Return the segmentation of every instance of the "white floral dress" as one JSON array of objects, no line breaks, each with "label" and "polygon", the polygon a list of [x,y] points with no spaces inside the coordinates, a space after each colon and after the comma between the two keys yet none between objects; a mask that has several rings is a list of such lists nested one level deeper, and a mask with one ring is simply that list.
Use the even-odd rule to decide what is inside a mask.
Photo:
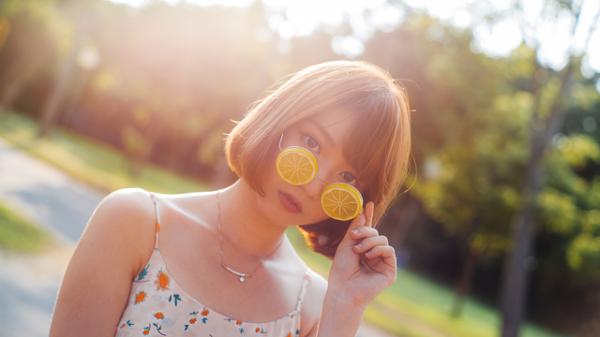
[{"label": "white floral dress", "polygon": [[[155,243],[154,249],[144,268],[137,275],[133,281],[127,305],[118,324],[116,337],[142,336],[166,336],[175,337],[182,336],[205,337],[253,336],[274,337],[298,337],[300,333],[301,306],[307,286],[310,281],[310,267],[306,270],[295,308],[290,312],[276,319],[265,322],[247,322],[223,314],[211,309],[185,292],[171,276],[161,255],[158,245],[159,222],[157,221]],[[158,220],[158,210],[154,193],[150,193],[155,205]]]}]

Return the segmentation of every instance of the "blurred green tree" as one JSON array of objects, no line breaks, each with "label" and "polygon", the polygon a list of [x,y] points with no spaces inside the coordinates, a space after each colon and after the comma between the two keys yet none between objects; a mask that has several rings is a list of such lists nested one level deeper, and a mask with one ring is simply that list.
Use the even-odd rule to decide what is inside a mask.
[{"label": "blurred green tree", "polygon": [[55,1],[35,0],[7,0],[0,2],[0,20],[2,24],[2,44],[0,44],[0,84],[0,110],[13,108],[15,100],[22,94],[24,89],[30,82],[42,69],[51,65],[56,57],[68,49],[69,39],[69,29],[56,5]]},{"label": "blurred green tree", "polygon": [[[575,51],[574,46],[575,34],[578,28],[583,2],[554,1],[545,3],[545,9],[552,14],[541,11],[542,15],[570,15],[572,19],[571,36],[566,65],[558,72],[546,72],[547,77],[542,79],[541,73],[539,36],[531,34],[528,26],[520,27],[527,39],[533,39],[535,46],[529,87],[533,100],[529,130],[528,158],[524,173],[521,191],[522,202],[513,220],[512,235],[512,246],[505,261],[501,307],[502,315],[501,336],[506,337],[518,337],[525,310],[524,299],[527,292],[527,286],[532,258],[532,244],[537,224],[536,215],[536,207],[538,196],[543,187],[543,160],[551,139],[559,130],[563,122],[566,108],[564,98],[570,95],[573,73],[583,54],[587,52],[590,39],[595,27],[600,11],[593,16],[591,26],[585,34],[585,42],[580,52]],[[511,12],[521,18],[527,17],[522,4],[518,1]]]}]

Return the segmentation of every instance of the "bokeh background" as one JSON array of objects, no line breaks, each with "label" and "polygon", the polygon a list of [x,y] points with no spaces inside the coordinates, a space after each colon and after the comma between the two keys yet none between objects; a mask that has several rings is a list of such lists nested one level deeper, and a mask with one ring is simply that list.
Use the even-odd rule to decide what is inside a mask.
[{"label": "bokeh background", "polygon": [[[410,175],[403,190],[379,226],[398,253],[399,281],[382,293],[365,311],[363,336],[600,336],[600,35],[599,28],[600,2],[596,0],[406,1],[285,1],[1,0],[0,5],[0,325],[0,336],[47,336],[52,307],[65,266],[92,210],[103,196],[122,187],[140,187],[162,193],[182,193],[223,187],[235,179],[225,163],[222,138],[245,113],[250,104],[281,78],[308,65],[335,59],[367,60],[386,69],[407,89],[412,106],[413,158]],[[330,261],[309,251],[294,228],[288,234],[305,260],[326,276]]]}]

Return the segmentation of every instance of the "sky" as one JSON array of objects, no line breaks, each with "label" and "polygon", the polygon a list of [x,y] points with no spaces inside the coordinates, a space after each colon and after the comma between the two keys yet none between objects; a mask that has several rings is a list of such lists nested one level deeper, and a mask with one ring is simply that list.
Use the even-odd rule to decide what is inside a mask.
[{"label": "sky", "polygon": [[[494,25],[481,24],[481,18],[471,13],[503,13],[512,7],[515,0],[427,0],[406,0],[402,2],[413,8],[420,9],[441,20],[462,28],[475,26],[472,50],[483,52],[493,57],[502,57],[507,55],[523,41],[532,46],[539,43],[540,49],[540,62],[557,70],[563,68],[570,50],[580,54],[595,15],[600,9],[600,0],[578,0],[582,7],[579,24],[573,42],[570,37],[574,18],[561,12],[557,16],[541,15],[545,9],[543,0],[523,0],[523,16],[507,15]],[[405,18],[401,7],[387,4],[394,1],[378,0],[363,1],[359,0],[298,0],[294,1],[272,0],[262,0],[270,14],[268,20],[270,28],[277,32],[284,40],[290,37],[310,34],[318,25],[337,25],[347,16],[353,29],[353,35],[336,37],[332,43],[332,47],[336,53],[352,58],[361,54],[363,50],[362,42],[368,38],[377,30],[388,30]],[[582,68],[583,76],[590,77],[595,73],[600,73],[600,22],[591,37]],[[192,3],[204,6],[211,5],[219,5],[237,7],[246,7],[254,0],[162,0],[166,3],[175,4],[182,2]],[[144,6],[149,0],[108,0],[134,7]],[[363,15],[364,10],[368,11],[368,15]],[[600,81],[597,86],[600,92]],[[528,27],[524,31],[521,27]]]}]

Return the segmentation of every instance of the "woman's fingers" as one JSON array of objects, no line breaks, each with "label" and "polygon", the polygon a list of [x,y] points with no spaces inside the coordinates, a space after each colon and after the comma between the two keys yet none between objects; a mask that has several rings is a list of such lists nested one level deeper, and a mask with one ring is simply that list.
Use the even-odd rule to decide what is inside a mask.
[{"label": "woman's fingers", "polygon": [[365,226],[372,227],[373,227],[372,221],[374,209],[374,203],[371,201],[370,201],[365,205],[363,215],[364,213],[365,219]]},{"label": "woman's fingers", "polygon": [[363,212],[353,220],[348,228],[346,233],[343,239],[338,246],[346,247],[354,244],[356,240],[364,237],[378,235],[377,229],[373,228],[372,222],[374,205],[375,204],[371,201],[367,203],[367,204]]},{"label": "woman's fingers", "polygon": [[362,241],[355,245],[354,244],[353,250],[357,253],[361,253],[370,249],[378,245],[388,245],[388,240],[386,236],[382,235],[377,235],[379,236],[374,236],[363,239]]},{"label": "woman's fingers", "polygon": [[355,218],[350,224],[348,228],[346,233],[339,244],[338,247],[348,247],[352,245],[354,240],[352,236],[352,234],[354,229],[365,225],[366,223],[366,219],[364,215],[365,214],[361,214]]},{"label": "woman's fingers", "polygon": [[365,226],[360,226],[356,227],[353,231],[350,232],[351,238],[357,240],[366,237],[374,236],[378,235],[378,231],[374,228],[369,226],[363,225]]},{"label": "woman's fingers", "polygon": [[367,224],[369,227],[373,227],[375,225],[371,222],[373,221],[374,209],[374,202],[370,201],[370,206],[369,217],[367,219]]},{"label": "woman's fingers", "polygon": [[372,259],[379,258],[383,259],[384,263],[388,265],[394,269],[397,263],[396,260],[396,256],[394,247],[389,245],[384,246],[380,246],[376,246],[371,249],[364,254],[366,258],[370,260]]},{"label": "woman's fingers", "polygon": [[365,253],[365,256],[369,258],[382,257],[386,258],[389,257],[394,257],[395,259],[395,251],[393,246],[387,245],[379,245],[374,247],[370,250]]}]

